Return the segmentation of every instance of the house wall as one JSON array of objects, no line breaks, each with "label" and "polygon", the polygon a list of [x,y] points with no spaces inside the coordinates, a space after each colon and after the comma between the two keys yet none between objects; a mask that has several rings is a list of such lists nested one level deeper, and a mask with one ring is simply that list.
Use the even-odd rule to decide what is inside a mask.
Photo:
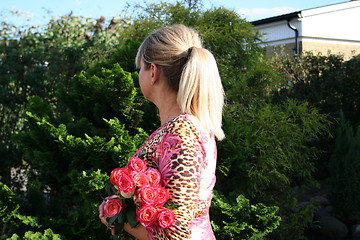
[{"label": "house wall", "polygon": [[[357,25],[360,23],[360,1],[351,1],[338,4],[301,11],[301,16],[292,19],[290,23],[297,28],[299,33],[298,44],[299,52],[311,51],[316,54],[321,53],[326,56],[328,53],[337,54],[342,54],[345,60],[349,59],[353,56],[360,54],[360,32]],[[280,21],[267,23],[254,27],[264,34],[263,39],[265,43],[263,46],[266,50],[267,57],[274,56],[274,52],[279,51],[279,45],[287,54],[294,54],[293,50],[295,45],[295,32],[289,28],[285,19]]]},{"label": "house wall", "polygon": [[[278,53],[281,52],[281,51],[287,54],[292,55],[294,54],[294,51],[295,43],[289,43],[285,44],[282,44],[278,45],[268,46],[264,47],[266,55],[266,56],[270,58],[275,56],[277,52]],[[300,43],[299,46],[301,46]]]},{"label": "house wall", "polygon": [[[326,56],[330,54],[336,54],[343,55],[344,60],[348,60],[355,56],[360,54],[360,46],[353,45],[349,44],[339,43],[331,43],[304,41],[299,41],[298,45],[300,53],[311,52],[315,54],[321,53],[319,54]],[[266,46],[265,49],[267,57],[273,57],[277,53],[281,51],[287,54],[292,55],[294,54],[295,43],[289,43],[287,44],[283,44],[270,46]]]},{"label": "house wall", "polygon": [[[287,26],[287,20],[277,22],[268,24],[261,25],[263,26],[256,27],[263,35],[263,39],[266,44],[266,45],[271,46],[286,44],[293,42],[294,42],[295,32]],[[301,29],[301,23],[298,21],[293,20],[291,23],[293,25],[298,29]]]},{"label": "house wall", "polygon": [[360,33],[358,23],[360,23],[360,1],[350,1],[352,2],[347,2],[328,6],[324,7],[311,9],[302,11],[302,17],[300,20],[302,25],[301,34],[302,37],[309,38],[328,39],[339,40],[360,41]]},{"label": "house wall", "polygon": [[301,42],[302,50],[302,52],[312,51],[315,54],[321,53],[322,55],[335,54],[343,55],[344,56],[344,60],[348,60],[354,56],[359,55],[360,53],[360,45],[354,45],[343,43],[318,42],[304,41],[305,42]]}]

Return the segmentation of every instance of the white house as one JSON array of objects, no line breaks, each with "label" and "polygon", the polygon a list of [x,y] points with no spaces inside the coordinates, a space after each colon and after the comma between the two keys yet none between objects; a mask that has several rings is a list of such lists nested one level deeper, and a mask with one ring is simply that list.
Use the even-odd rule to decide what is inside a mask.
[{"label": "white house", "polygon": [[360,54],[360,0],[354,0],[346,2],[315,8],[299,11],[251,22],[263,35],[264,45],[268,56],[272,56],[275,50],[274,46],[283,45],[287,52],[295,54],[300,54],[307,51],[311,51],[315,53],[320,52],[325,55],[329,53],[338,54],[343,54],[345,59],[348,59],[355,55]]}]

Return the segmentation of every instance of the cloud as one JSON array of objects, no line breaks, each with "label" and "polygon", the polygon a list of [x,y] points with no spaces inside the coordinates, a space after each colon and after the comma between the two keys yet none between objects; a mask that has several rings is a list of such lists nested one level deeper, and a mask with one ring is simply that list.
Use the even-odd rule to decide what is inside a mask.
[{"label": "cloud", "polygon": [[255,20],[276,16],[289,13],[296,11],[296,9],[292,7],[288,7],[284,6],[283,7],[267,8],[251,8],[253,9],[241,8],[237,9],[237,12],[243,17],[250,21]]}]

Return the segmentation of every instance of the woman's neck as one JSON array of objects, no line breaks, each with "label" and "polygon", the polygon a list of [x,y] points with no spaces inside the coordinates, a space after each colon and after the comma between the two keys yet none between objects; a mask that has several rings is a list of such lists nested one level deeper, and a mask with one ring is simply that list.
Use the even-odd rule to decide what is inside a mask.
[{"label": "woman's neck", "polygon": [[148,100],[153,102],[157,107],[158,108],[160,117],[161,125],[171,120],[176,117],[182,113],[180,108],[177,102],[177,92],[173,90],[168,86],[167,82],[163,76],[164,75],[160,74],[159,77],[156,82],[153,86],[152,91],[152,98]]},{"label": "woman's neck", "polygon": [[162,107],[158,107],[159,111],[160,118],[161,124],[162,125],[178,116],[182,113],[180,109],[180,108],[177,103],[175,104],[169,104],[165,105]]},{"label": "woman's neck", "polygon": [[160,117],[161,125],[171,120],[176,117],[182,113],[176,99],[177,96],[175,92],[164,91],[157,99],[158,100],[154,102],[157,107],[158,108]]}]

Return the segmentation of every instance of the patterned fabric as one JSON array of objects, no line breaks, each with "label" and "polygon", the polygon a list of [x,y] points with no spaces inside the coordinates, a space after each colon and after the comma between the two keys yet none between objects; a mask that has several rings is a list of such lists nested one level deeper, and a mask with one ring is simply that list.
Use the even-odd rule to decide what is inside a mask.
[{"label": "patterned fabric", "polygon": [[216,149],[215,138],[206,134],[197,118],[189,114],[183,114],[163,125],[153,133],[148,138],[134,155],[138,157],[141,156],[147,163],[148,167],[155,168],[159,170],[162,176],[162,182],[166,187],[170,193],[172,201],[179,206],[175,211],[176,216],[176,220],[173,226],[169,229],[155,228],[148,228],[147,232],[149,239],[160,240],[181,240],[185,239],[198,240],[214,240],[215,238],[210,224],[209,213],[209,209],[212,196],[212,191],[215,183],[216,153]]}]

